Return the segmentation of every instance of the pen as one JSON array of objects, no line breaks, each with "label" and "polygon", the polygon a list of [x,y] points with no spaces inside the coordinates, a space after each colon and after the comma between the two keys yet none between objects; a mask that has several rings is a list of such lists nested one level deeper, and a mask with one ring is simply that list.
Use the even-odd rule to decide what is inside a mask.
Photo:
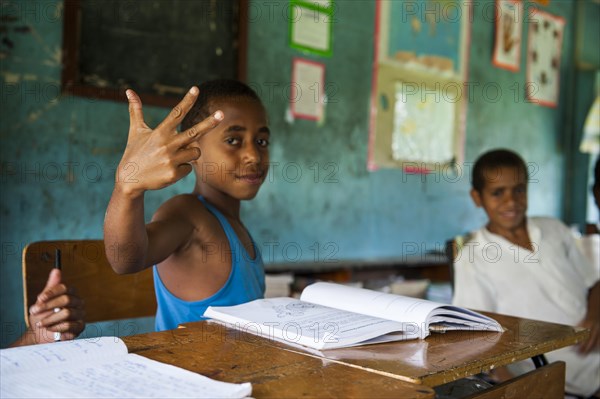
[{"label": "pen", "polygon": [[[60,270],[62,269],[61,258],[61,250],[56,248],[55,253],[55,259],[54,268]],[[61,341],[61,333],[59,332],[54,332],[54,341]],[[54,313],[60,312],[60,308],[56,307],[55,309],[54,307]]]}]

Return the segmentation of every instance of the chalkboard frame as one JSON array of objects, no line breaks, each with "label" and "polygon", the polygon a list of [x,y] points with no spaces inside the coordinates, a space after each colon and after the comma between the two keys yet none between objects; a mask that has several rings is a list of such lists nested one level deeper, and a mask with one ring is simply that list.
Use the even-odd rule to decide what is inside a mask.
[{"label": "chalkboard frame", "polygon": [[[96,86],[83,82],[79,68],[80,29],[82,16],[81,0],[65,0],[64,4],[63,39],[61,87],[64,94],[123,102],[127,102],[123,88]],[[239,9],[238,17],[237,58],[237,80],[246,81],[247,58],[248,0],[237,0]],[[181,97],[159,94],[146,87],[135,87],[136,92],[140,95],[144,104],[166,107],[172,107],[180,101]]]}]

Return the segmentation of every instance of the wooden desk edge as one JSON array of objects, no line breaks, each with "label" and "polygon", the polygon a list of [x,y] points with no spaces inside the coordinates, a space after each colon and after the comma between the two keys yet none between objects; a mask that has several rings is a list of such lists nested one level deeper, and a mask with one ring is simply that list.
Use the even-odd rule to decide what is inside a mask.
[{"label": "wooden desk edge", "polygon": [[250,340],[238,339],[234,336],[223,336],[226,327],[217,324],[199,334],[194,329],[183,326],[179,329],[122,337],[130,352],[195,372],[217,380],[234,383],[249,382],[253,384],[253,395],[258,398],[329,397],[344,392],[342,396],[353,398],[365,398],[376,392],[382,398],[404,397],[414,399],[435,399],[435,392],[432,388],[403,381],[340,362],[330,362],[326,359],[315,357],[274,346],[257,336]]},{"label": "wooden desk edge", "polygon": [[444,384],[459,379],[474,375],[472,371],[475,368],[480,371],[477,373],[485,372],[520,361],[530,359],[535,356],[541,355],[582,342],[589,337],[590,331],[591,330],[579,327],[573,327],[574,334],[572,336],[556,341],[539,344],[527,352],[520,354],[516,354],[512,351],[508,351],[501,356],[495,357],[492,361],[487,359],[483,360],[479,359],[462,366],[423,376],[419,378],[404,378],[405,381],[432,387]]},{"label": "wooden desk edge", "polygon": [[[477,359],[461,365],[443,370],[436,370],[428,374],[417,376],[402,375],[379,369],[351,363],[342,359],[330,359],[275,341],[264,338],[264,345],[306,356],[322,359],[360,369],[414,384],[431,387],[440,385],[476,374],[487,371],[519,361],[524,360],[581,342],[589,336],[589,330],[579,327],[571,327],[573,332],[569,336],[536,344],[526,350],[519,353],[509,350],[493,358]],[[503,315],[495,315],[490,313],[490,316],[499,318],[508,325],[520,318]],[[178,328],[195,328],[199,326],[199,322],[181,324]]]}]

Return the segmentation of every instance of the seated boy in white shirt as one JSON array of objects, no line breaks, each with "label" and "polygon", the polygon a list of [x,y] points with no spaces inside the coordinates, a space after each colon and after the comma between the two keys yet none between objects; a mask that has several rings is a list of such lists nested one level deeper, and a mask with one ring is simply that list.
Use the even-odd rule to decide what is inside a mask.
[{"label": "seated boy in white shirt", "polygon": [[[570,230],[558,220],[549,218],[526,218],[528,174],[526,164],[516,153],[506,150],[494,150],[483,155],[477,160],[473,169],[471,197],[476,205],[484,209],[489,219],[487,225],[473,233],[470,239],[460,250],[455,261],[455,289],[453,301],[455,305],[531,319],[570,325],[579,325],[591,329],[590,339],[574,347],[569,347],[546,354],[549,361],[563,360],[567,363],[565,392],[588,397],[599,391],[600,383],[600,266],[590,264],[577,248]],[[522,369],[511,372],[516,373],[526,371]]]}]

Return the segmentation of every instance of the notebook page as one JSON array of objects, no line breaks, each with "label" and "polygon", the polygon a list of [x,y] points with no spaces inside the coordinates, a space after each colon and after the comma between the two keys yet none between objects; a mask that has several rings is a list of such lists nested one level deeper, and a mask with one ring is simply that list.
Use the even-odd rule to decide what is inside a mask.
[{"label": "notebook page", "polygon": [[0,373],[3,377],[10,373],[29,372],[35,369],[52,367],[56,367],[71,362],[79,363],[92,359],[106,359],[127,354],[127,348],[123,341],[116,337],[102,337],[67,341],[44,344],[25,346],[0,350]]},{"label": "notebook page", "polygon": [[401,322],[407,322],[414,323],[418,326],[424,326],[431,311],[443,305],[430,301],[369,290],[330,283],[318,282],[309,286],[304,289],[300,299],[306,301],[349,311]]},{"label": "notebook page", "polygon": [[130,354],[111,361],[82,362],[78,365],[67,365],[54,368],[39,369],[27,374],[19,373],[3,377],[0,389],[0,398],[171,398],[241,398],[251,395],[251,383],[234,384],[217,381],[193,372],[146,358],[135,354]]},{"label": "notebook page", "polygon": [[224,322],[244,331],[260,335],[268,339],[274,339],[286,342],[299,344],[318,349],[339,347],[357,344],[393,332],[405,331],[405,334],[387,338],[394,340],[410,339],[413,330],[410,325],[407,329],[403,324],[366,315],[349,312],[333,308],[301,301],[291,298],[269,298],[227,307],[209,307],[203,315]]}]

